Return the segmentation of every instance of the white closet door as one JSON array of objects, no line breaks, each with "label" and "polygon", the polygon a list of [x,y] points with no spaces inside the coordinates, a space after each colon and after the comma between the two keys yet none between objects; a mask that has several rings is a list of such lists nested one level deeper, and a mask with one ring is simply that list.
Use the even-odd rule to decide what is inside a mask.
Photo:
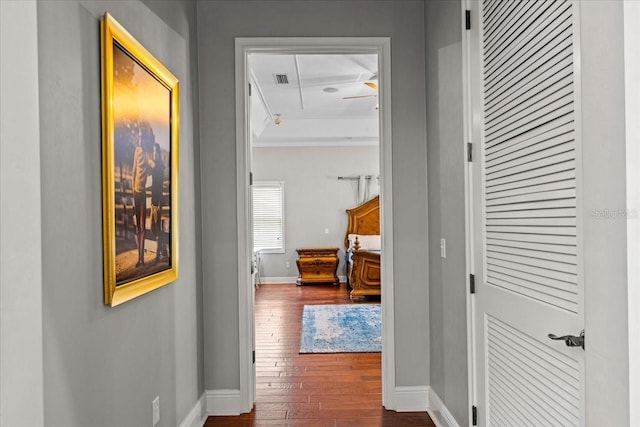
[{"label": "white closet door", "polygon": [[473,181],[476,204],[474,208],[476,293],[474,305],[478,426],[584,426],[584,350],[580,347],[567,347],[564,341],[551,341],[547,335],[579,335],[584,326],[580,222],[578,205],[580,196],[579,161],[576,67],[575,5],[570,1],[520,1],[484,0],[475,6],[478,14],[476,62],[481,75],[478,101],[474,111],[480,118]]}]

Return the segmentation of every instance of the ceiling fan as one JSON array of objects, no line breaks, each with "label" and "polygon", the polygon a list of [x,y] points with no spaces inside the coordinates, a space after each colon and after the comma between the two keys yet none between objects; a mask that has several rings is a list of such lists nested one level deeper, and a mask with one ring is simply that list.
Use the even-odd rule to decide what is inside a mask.
[{"label": "ceiling fan", "polygon": [[[377,98],[378,94],[376,93],[374,94],[365,95],[353,96],[344,97],[341,99],[349,99],[370,98]],[[378,90],[378,84],[374,81],[366,81],[362,83],[377,92]],[[371,80],[377,80],[377,74],[374,74],[371,78]]]}]

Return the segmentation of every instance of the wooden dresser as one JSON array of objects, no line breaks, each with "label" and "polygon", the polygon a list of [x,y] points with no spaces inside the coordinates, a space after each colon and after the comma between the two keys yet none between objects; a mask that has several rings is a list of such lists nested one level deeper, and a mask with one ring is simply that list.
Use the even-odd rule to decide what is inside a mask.
[{"label": "wooden dresser", "polygon": [[298,268],[299,274],[297,281],[297,285],[320,283],[331,283],[335,285],[339,285],[339,279],[337,275],[337,270],[339,261],[338,254],[338,247],[311,247],[307,248],[297,248],[298,258],[296,262]]}]

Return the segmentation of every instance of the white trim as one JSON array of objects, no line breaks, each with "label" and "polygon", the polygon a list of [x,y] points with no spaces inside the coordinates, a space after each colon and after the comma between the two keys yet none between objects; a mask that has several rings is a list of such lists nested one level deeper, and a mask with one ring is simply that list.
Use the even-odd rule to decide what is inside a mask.
[{"label": "white trim", "polygon": [[[295,284],[298,277],[296,276],[282,277],[275,276],[271,277],[260,277],[260,285],[283,284]],[[342,283],[346,282],[346,276],[339,275],[338,277],[340,282]]]},{"label": "white trim", "polygon": [[640,407],[637,403],[640,399],[640,339],[640,312],[638,308],[640,304],[640,265],[637,261],[640,257],[640,193],[637,186],[640,181],[640,172],[638,168],[640,161],[640,128],[637,119],[640,115],[640,102],[637,96],[631,95],[640,93],[640,84],[637,78],[640,74],[640,28],[637,24],[640,19],[640,2],[625,1],[623,6],[624,10],[624,37],[626,138],[627,210],[627,260],[628,314],[629,374],[629,389],[630,425],[640,425]]},{"label": "white trim", "polygon": [[438,427],[461,427],[443,402],[433,388],[429,387],[429,408],[427,411],[434,424]]},{"label": "white trim", "polygon": [[379,71],[379,80],[381,84],[379,89],[380,123],[380,169],[381,185],[380,192],[381,208],[382,242],[381,265],[382,270],[381,285],[382,337],[382,402],[384,407],[388,409],[395,409],[393,392],[396,387],[395,374],[395,314],[393,256],[393,211],[392,188],[392,150],[391,87],[391,43],[390,38],[379,39],[378,51]]},{"label": "white trim", "polygon": [[398,412],[423,412],[428,410],[429,406],[429,386],[400,386],[395,387],[394,394],[395,410]]},{"label": "white trim", "polygon": [[[463,130],[464,138],[461,142],[464,146],[468,142],[474,144],[473,147],[477,146],[478,140],[474,139],[473,124],[473,99],[472,92],[474,83],[472,79],[472,31],[467,30],[465,26],[466,17],[464,13],[461,14],[463,81]],[[475,273],[474,252],[474,225],[473,178],[474,174],[473,167],[473,162],[467,162],[464,171],[465,228],[465,269],[467,286],[470,286],[470,275]],[[468,415],[470,420],[472,416],[471,407],[476,404],[476,383],[477,379],[475,349],[475,297],[467,288],[466,295],[467,331],[467,358],[468,380],[467,401],[469,410]],[[461,0],[461,11],[472,10],[471,25],[477,33],[478,27],[477,13],[470,0]],[[439,404],[437,410],[441,412],[444,406],[436,393],[431,389],[432,395]],[[463,147],[463,153],[467,153],[467,147]]]},{"label": "white trim", "polygon": [[388,409],[395,409],[394,397],[395,385],[394,295],[393,272],[392,134],[391,129],[391,42],[389,37],[338,37],[334,38],[295,37],[291,38],[235,38],[236,76],[236,130],[238,250],[240,389],[242,412],[249,412],[252,406],[255,392],[255,369],[250,356],[254,346],[253,325],[253,295],[250,291],[252,284],[250,269],[251,252],[247,232],[249,228],[249,207],[248,173],[250,169],[249,114],[247,103],[247,58],[250,53],[326,53],[330,54],[351,53],[377,53],[379,62],[380,148],[381,201],[382,247],[381,262],[382,270],[381,291],[383,328],[382,333],[382,403]]},{"label": "white trim", "polygon": [[[574,119],[575,151],[576,223],[577,262],[578,266],[577,275],[579,317],[583,330],[586,326],[588,313],[585,301],[586,292],[585,269],[585,232],[584,219],[586,214],[584,199],[584,178],[585,172],[583,150],[583,132],[582,73],[581,58],[582,48],[580,0],[572,0],[573,50],[572,48],[573,61]],[[586,355],[582,354],[579,360],[580,402],[578,412],[580,425],[586,425],[587,383]]]},{"label": "white trim", "polygon": [[219,390],[209,390],[205,391],[206,414],[213,416],[236,416],[248,411],[244,411],[242,407],[242,398],[240,390],[228,389],[223,389]]},{"label": "white trim", "polygon": [[239,313],[239,340],[240,412],[250,412],[255,398],[255,368],[252,357],[254,342],[253,293],[248,290],[254,285],[251,273],[251,265],[253,258],[251,237],[250,233],[251,227],[250,217],[251,213],[251,190],[249,185],[250,161],[251,154],[249,145],[250,129],[249,113],[250,109],[246,102],[248,95],[248,80],[246,58],[246,49],[236,42],[235,50],[236,72],[235,84],[236,94],[236,145],[237,209],[238,273]]},{"label": "white trim", "polygon": [[203,427],[205,423],[207,418],[204,414],[205,404],[205,394],[203,394],[198,400],[179,425],[179,427]]},{"label": "white trim", "polygon": [[297,276],[282,277],[273,276],[275,277],[260,277],[260,285],[281,284],[295,284],[297,279]]}]

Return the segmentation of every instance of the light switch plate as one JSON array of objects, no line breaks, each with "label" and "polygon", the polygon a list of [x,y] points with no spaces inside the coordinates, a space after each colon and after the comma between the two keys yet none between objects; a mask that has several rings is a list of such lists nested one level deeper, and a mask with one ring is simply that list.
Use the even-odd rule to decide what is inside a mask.
[{"label": "light switch plate", "polygon": [[157,425],[160,419],[160,407],[159,396],[156,396],[154,400],[152,402],[153,426]]}]

